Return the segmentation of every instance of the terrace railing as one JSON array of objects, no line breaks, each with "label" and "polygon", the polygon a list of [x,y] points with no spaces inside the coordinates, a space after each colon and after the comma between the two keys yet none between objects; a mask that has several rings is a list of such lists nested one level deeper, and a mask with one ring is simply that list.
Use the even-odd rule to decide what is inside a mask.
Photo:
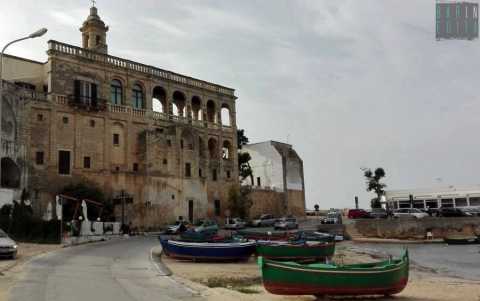
[{"label": "terrace railing", "polygon": [[163,79],[208,90],[213,92],[220,93],[231,96],[234,96],[234,89],[211,83],[158,68],[109,55],[99,53],[75,46],[51,40],[49,42],[49,53],[57,53],[75,56],[85,58],[96,62],[100,62],[114,67],[123,68],[133,71],[143,73]]}]

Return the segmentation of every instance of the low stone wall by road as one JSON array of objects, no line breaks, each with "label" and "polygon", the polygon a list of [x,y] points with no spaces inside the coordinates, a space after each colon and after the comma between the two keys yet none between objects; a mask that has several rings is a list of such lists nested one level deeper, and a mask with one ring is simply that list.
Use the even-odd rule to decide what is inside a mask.
[{"label": "low stone wall by road", "polygon": [[354,220],[354,227],[359,234],[365,237],[392,238],[397,238],[401,239],[408,238],[425,238],[427,232],[432,231],[434,238],[442,238],[448,235],[457,234],[480,235],[480,217],[428,217],[421,219],[410,218],[392,219],[376,219]]}]

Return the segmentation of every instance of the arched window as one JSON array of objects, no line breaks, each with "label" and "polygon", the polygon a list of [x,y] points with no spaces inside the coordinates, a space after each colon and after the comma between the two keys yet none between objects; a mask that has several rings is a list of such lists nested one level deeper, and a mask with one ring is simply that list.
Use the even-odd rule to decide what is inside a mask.
[{"label": "arched window", "polygon": [[136,84],[133,86],[132,93],[132,101],[134,108],[139,109],[143,109],[144,107],[144,95],[142,87],[138,84]]},{"label": "arched window", "polygon": [[201,99],[197,96],[193,96],[191,101],[192,111],[192,119],[195,120],[202,120],[202,106]]},{"label": "arched window", "polygon": [[226,160],[230,160],[231,158],[231,143],[227,140],[226,139],[223,143],[222,152],[222,158]]},{"label": "arched window", "polygon": [[175,91],[173,94],[173,105],[175,110],[173,112],[174,115],[179,116],[185,116],[184,112],[186,103],[186,99],[184,94],[183,93],[179,91]]},{"label": "arched window", "polygon": [[217,140],[213,138],[210,138],[208,141],[209,158],[212,159],[217,159],[218,157]]},{"label": "arched window", "polygon": [[111,103],[115,105],[119,105],[122,104],[123,94],[122,83],[118,80],[114,79],[111,83]]},{"label": "arched window", "polygon": [[230,110],[228,105],[226,104],[222,104],[221,111],[221,117],[222,125],[229,126],[231,126],[230,114]]},{"label": "arched window", "polygon": [[153,110],[154,111],[158,112],[167,113],[166,111],[167,103],[166,94],[165,90],[161,87],[160,86],[156,86],[153,90],[152,106]]},{"label": "arched window", "polygon": [[211,100],[210,99],[207,103],[207,121],[213,123],[217,122],[216,121],[216,109],[215,102]]}]

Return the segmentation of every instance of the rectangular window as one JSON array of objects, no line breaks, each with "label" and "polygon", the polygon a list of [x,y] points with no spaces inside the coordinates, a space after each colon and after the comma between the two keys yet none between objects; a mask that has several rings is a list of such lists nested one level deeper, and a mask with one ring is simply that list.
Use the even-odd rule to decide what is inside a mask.
[{"label": "rectangular window", "polygon": [[185,177],[191,177],[191,163],[186,163],[185,166]]},{"label": "rectangular window", "polygon": [[426,204],[427,208],[433,208],[431,209],[438,208],[438,201],[435,199],[428,199],[430,200],[426,200]]},{"label": "rectangular window", "polygon": [[200,167],[199,172],[199,174],[198,172],[200,179],[202,176],[202,170]]},{"label": "rectangular window", "polygon": [[231,177],[231,172],[230,171],[226,171],[226,175],[229,180]]},{"label": "rectangular window", "polygon": [[168,164],[168,163],[167,159],[163,159],[163,163],[164,165]]},{"label": "rectangular window", "polygon": [[133,163],[133,171],[136,172],[140,169],[139,168],[138,163]]},{"label": "rectangular window", "polygon": [[63,117],[62,120],[64,124],[68,124],[69,120],[68,117]]},{"label": "rectangular window", "polygon": [[93,120],[90,120],[90,125],[91,127],[95,127],[95,120],[91,119]]},{"label": "rectangular window", "polygon": [[43,121],[43,114],[38,114],[37,117],[37,121]]},{"label": "rectangular window", "polygon": [[217,169],[213,169],[212,172],[212,179],[213,181],[217,181]]},{"label": "rectangular window", "polygon": [[456,16],[457,18],[461,16],[461,9],[460,5],[457,5],[456,8]]},{"label": "rectangular window", "polygon": [[37,152],[36,153],[36,157],[35,157],[36,159],[35,160],[37,165],[43,165],[44,163],[44,153],[43,151],[39,151]]},{"label": "rectangular window", "polygon": [[169,146],[171,146],[171,141],[169,138],[167,141],[167,146],[171,147]]},{"label": "rectangular window", "polygon": [[480,206],[480,197],[470,197],[469,200],[470,202],[470,206]]},{"label": "rectangular window", "polygon": [[447,199],[442,199],[441,202],[441,206],[444,207],[453,207],[453,199],[449,198]]},{"label": "rectangular window", "polygon": [[79,80],[75,80],[74,83],[74,102],[79,103],[96,106],[97,104],[97,84],[91,82]]},{"label": "rectangular window", "polygon": [[180,141],[180,148],[183,149],[184,147],[184,142],[182,138]]},{"label": "rectangular window", "polygon": [[91,158],[89,157],[84,157],[84,168],[88,169],[91,168]]},{"label": "rectangular window", "polygon": [[221,209],[220,200],[214,200],[214,210],[215,216],[220,216],[221,214]]},{"label": "rectangular window", "polygon": [[467,199],[465,198],[455,198],[455,207],[466,207],[467,205]]},{"label": "rectangular window", "polygon": [[260,177],[257,177],[257,186],[261,186],[261,181]]},{"label": "rectangular window", "polygon": [[120,134],[115,134],[117,133],[113,134],[113,144],[114,146],[118,146],[120,144],[119,135]]},{"label": "rectangular window", "polygon": [[59,151],[58,156],[58,168],[59,174],[64,175],[69,175],[70,173],[70,151]]}]

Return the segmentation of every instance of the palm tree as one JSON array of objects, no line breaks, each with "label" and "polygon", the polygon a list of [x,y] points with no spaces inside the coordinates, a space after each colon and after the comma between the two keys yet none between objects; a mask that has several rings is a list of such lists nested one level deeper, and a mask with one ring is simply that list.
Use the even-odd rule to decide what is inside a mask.
[{"label": "palm tree", "polygon": [[373,208],[380,208],[381,206],[380,200],[382,195],[385,193],[384,188],[388,186],[380,181],[380,180],[386,176],[385,170],[380,167],[373,172],[367,168],[362,168],[362,170],[366,179],[367,188],[367,192],[374,191],[377,196],[377,198],[372,199],[371,206]]}]

